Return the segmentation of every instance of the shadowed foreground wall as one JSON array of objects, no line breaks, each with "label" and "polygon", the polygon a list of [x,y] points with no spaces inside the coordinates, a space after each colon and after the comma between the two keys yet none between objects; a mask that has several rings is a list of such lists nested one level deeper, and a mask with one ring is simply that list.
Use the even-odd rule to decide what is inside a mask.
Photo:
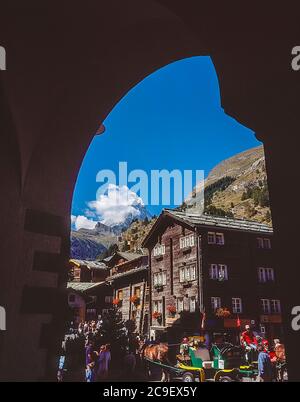
[{"label": "shadowed foreground wall", "polygon": [[229,2],[179,1],[89,0],[79,7],[70,1],[40,1],[30,0],[23,4],[13,0],[9,6],[1,6],[0,27],[0,44],[7,50],[7,71],[0,71],[0,93],[1,239],[1,262],[0,303],[7,310],[7,331],[0,331],[0,380],[55,380],[55,367],[64,316],[64,288],[69,247],[69,219],[73,188],[84,155],[97,128],[121,97],[133,86],[153,71],[173,61],[196,55],[211,55],[219,78],[222,102],[225,112],[256,132],[259,139],[264,140],[272,206],[277,258],[281,268],[282,303],[284,307],[288,358],[291,379],[300,379],[297,364],[300,358],[299,333],[291,330],[291,307],[299,304],[298,239],[299,215],[293,211],[293,190],[299,181],[297,141],[298,129],[297,121],[300,74],[291,70],[291,48],[300,43],[300,35],[296,9],[274,5],[265,8],[258,0],[231,7]]}]

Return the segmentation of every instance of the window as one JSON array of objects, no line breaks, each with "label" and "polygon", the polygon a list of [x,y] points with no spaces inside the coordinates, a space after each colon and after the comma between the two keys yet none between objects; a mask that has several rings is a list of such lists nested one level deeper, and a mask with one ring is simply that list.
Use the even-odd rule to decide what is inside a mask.
[{"label": "window", "polygon": [[111,296],[105,296],[105,303],[107,303],[111,304],[113,301],[113,297]]},{"label": "window", "polygon": [[166,271],[164,271],[162,272],[154,273],[153,278],[153,282],[154,286],[162,286],[166,285],[167,279]]},{"label": "window", "polygon": [[192,265],[190,268],[190,279],[191,281],[196,279],[196,265]]},{"label": "window", "polygon": [[195,238],[193,234],[191,234],[180,238],[180,249],[182,249],[192,247],[195,245]]},{"label": "window", "polygon": [[162,314],[163,312],[163,305],[162,300],[156,300],[158,301],[154,301],[153,304],[153,312],[157,312]]},{"label": "window", "polygon": [[261,303],[262,311],[264,314],[280,314],[281,312],[281,305],[280,300],[274,299],[261,299]]},{"label": "window", "polygon": [[242,302],[241,298],[232,298],[232,312],[238,314],[238,313],[242,313]]},{"label": "window", "polygon": [[221,307],[221,298],[219,297],[211,297],[211,303],[212,311],[216,311],[217,309]]},{"label": "window", "polygon": [[179,313],[183,311],[184,309],[184,299],[182,298],[177,298],[177,312]]},{"label": "window", "polygon": [[262,312],[265,314],[270,314],[271,310],[270,305],[270,300],[268,299],[261,299],[261,304]]},{"label": "window", "polygon": [[216,233],[216,244],[220,245],[224,245],[224,234],[222,233]]},{"label": "window", "polygon": [[185,267],[185,279],[186,281],[190,281],[190,268],[189,267]]},{"label": "window", "polygon": [[222,233],[208,232],[208,238],[207,236],[208,242],[208,244],[211,244],[224,245],[225,241],[224,240],[224,234]]},{"label": "window", "polygon": [[208,232],[208,244],[215,244],[216,240],[215,239],[215,233],[213,232]]},{"label": "window", "polygon": [[196,299],[195,297],[191,297],[189,300],[189,306],[190,312],[195,312],[196,310]]},{"label": "window", "polygon": [[257,244],[258,248],[264,248],[264,243],[262,238],[257,238]]},{"label": "window", "polygon": [[271,268],[265,268],[262,267],[258,268],[258,274],[259,282],[263,283],[270,282],[274,281],[274,270]]},{"label": "window", "polygon": [[265,249],[271,249],[271,240],[268,238],[257,238],[257,244],[258,248]]},{"label": "window", "polygon": [[196,279],[196,266],[194,265],[189,266],[181,267],[179,271],[179,278],[180,282],[192,281]]},{"label": "window", "polygon": [[159,244],[155,246],[153,252],[154,257],[156,257],[161,256],[165,254],[165,245],[163,244]]},{"label": "window", "polygon": [[138,287],[134,287],[133,295],[138,297],[139,299],[141,295],[141,289],[139,285]]},{"label": "window", "polygon": [[271,300],[271,312],[275,314],[279,314],[281,313],[281,309],[280,300]]},{"label": "window", "polygon": [[226,280],[228,279],[228,275],[227,266],[223,264],[211,264],[210,266],[209,275],[210,279],[217,280]]}]

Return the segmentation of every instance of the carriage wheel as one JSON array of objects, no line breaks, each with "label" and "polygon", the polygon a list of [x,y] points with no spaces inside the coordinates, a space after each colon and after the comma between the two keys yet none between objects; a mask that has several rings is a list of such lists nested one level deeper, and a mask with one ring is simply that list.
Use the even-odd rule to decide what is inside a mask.
[{"label": "carriage wheel", "polygon": [[195,382],[194,376],[191,372],[187,372],[183,374],[182,379],[183,382]]},{"label": "carriage wheel", "polygon": [[234,379],[228,376],[220,376],[218,380],[218,382],[234,382]]}]

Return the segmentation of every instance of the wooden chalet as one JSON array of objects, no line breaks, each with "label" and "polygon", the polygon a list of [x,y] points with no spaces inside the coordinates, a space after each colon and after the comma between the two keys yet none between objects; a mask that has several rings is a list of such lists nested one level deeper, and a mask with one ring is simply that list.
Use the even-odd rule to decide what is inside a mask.
[{"label": "wooden chalet", "polygon": [[103,314],[104,310],[111,308],[112,298],[112,291],[109,285],[104,281],[100,282],[68,282],[67,286],[68,300],[68,304],[73,314],[73,321],[78,324],[80,322],[97,319]]},{"label": "wooden chalet", "polygon": [[142,333],[147,333],[149,319],[148,315],[149,307],[148,271],[148,256],[143,254],[124,252],[117,252],[111,257],[110,257],[105,261],[109,267],[110,273],[107,281],[111,286],[113,290],[113,303],[119,307],[122,313],[123,319],[126,321],[131,320],[135,322],[137,332]]},{"label": "wooden chalet", "polygon": [[106,264],[102,262],[98,261],[94,261],[74,259],[69,259],[70,267],[70,273],[73,278],[72,281],[77,282],[100,282],[105,280],[109,273]]},{"label": "wooden chalet", "polygon": [[282,338],[280,294],[276,274],[276,264],[272,252],[272,238],[273,232],[270,226],[250,221],[211,216],[173,210],[164,210],[142,243],[149,251],[149,265],[150,307],[149,317],[150,333],[153,336],[175,330],[179,333],[196,333],[204,329],[210,333],[227,332],[235,338],[247,322],[254,328],[270,337],[278,336]]},{"label": "wooden chalet", "polygon": [[112,289],[106,281],[109,271],[107,266],[105,263],[98,261],[72,259],[69,260],[70,268],[70,276],[72,277],[72,281],[68,282],[67,290],[68,292],[68,303],[73,312],[75,322],[96,319],[103,313],[103,310],[110,308],[112,301]]}]

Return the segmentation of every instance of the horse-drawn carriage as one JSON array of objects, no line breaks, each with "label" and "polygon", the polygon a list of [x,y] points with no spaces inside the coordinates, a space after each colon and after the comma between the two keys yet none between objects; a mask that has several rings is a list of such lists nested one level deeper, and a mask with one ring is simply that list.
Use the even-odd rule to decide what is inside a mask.
[{"label": "horse-drawn carriage", "polygon": [[177,366],[186,370],[185,381],[195,381],[195,369],[204,369],[204,381],[226,382],[247,380],[248,381],[255,378],[257,374],[257,363],[253,362],[250,366],[245,364],[245,354],[243,350],[240,346],[235,346],[229,343],[225,343],[221,345],[213,344],[210,350],[196,337],[191,337],[188,341],[188,346],[185,353],[177,355],[178,362]]},{"label": "horse-drawn carriage", "polygon": [[185,348],[181,348],[181,353],[177,355],[177,364],[174,366],[170,364],[167,357],[168,349],[167,344],[152,346],[152,350],[158,350],[156,357],[152,355],[145,356],[149,368],[153,367],[160,368],[163,374],[163,380],[177,380],[187,382],[200,382],[209,381],[222,382],[245,381],[253,381],[257,375],[257,363],[246,364],[245,359],[245,352],[241,347],[226,343],[219,345],[213,344],[210,350],[203,344],[201,338],[196,336],[189,338]]}]

